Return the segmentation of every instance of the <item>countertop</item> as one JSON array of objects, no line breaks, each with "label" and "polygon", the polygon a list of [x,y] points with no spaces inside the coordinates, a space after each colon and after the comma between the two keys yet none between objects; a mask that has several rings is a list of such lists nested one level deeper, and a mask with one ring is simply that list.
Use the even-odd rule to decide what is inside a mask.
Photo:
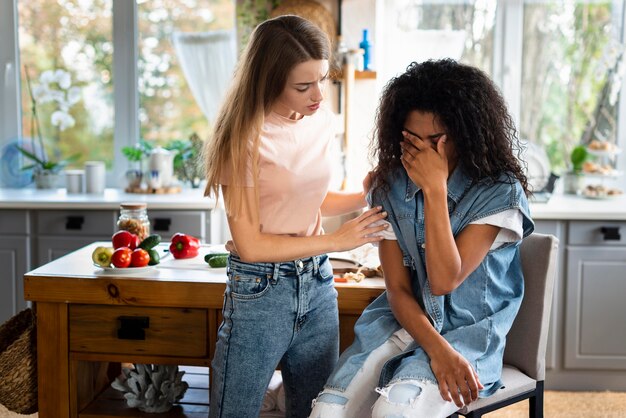
[{"label": "countertop", "polygon": [[538,220],[626,220],[626,195],[622,195],[606,199],[590,199],[579,196],[571,195],[564,195],[556,194],[551,197],[547,203],[531,203],[530,208],[532,219]]},{"label": "countertop", "polygon": [[202,189],[182,189],[181,193],[163,194],[143,194],[127,193],[120,189],[113,189],[107,188],[103,194],[67,194],[64,188],[46,190],[30,188],[20,189],[0,188],[0,209],[119,209],[120,203],[125,202],[146,202],[149,209],[213,209],[215,205],[215,200],[204,197]]},{"label": "countertop", "polygon": [[[118,209],[121,202],[146,202],[149,209],[212,209],[216,206],[214,199],[204,198],[202,189],[183,189],[181,193],[171,194],[131,194],[119,189],[106,189],[104,195],[82,194],[67,194],[64,188],[52,190],[0,188],[0,209]],[[579,196],[556,194],[551,197],[547,203],[531,203],[530,207],[532,219],[541,220],[626,220],[626,195],[600,200],[589,199]]]}]

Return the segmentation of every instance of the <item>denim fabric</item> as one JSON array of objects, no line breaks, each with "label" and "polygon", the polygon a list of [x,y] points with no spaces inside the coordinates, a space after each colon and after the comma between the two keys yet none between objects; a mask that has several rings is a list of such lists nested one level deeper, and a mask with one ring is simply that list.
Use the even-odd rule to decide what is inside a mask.
[{"label": "denim fabric", "polygon": [[326,255],[280,263],[244,263],[236,255],[230,255],[228,269],[228,279],[224,300],[223,321],[219,329],[216,350],[212,363],[212,381],[210,401],[210,418],[229,418],[258,417],[266,388],[277,365],[281,365],[286,397],[287,417],[307,417],[310,412],[312,401],[321,390],[337,361],[339,348],[337,294],[334,285],[332,267]]},{"label": "denim fabric", "polygon": [[[390,188],[384,192],[369,196],[371,205],[382,205],[392,226],[403,254],[403,261],[410,271],[414,294],[434,326],[451,345],[472,364],[484,386],[480,396],[488,396],[499,388],[505,337],[518,311],[523,295],[523,280],[518,242],[506,244],[489,252],[477,269],[469,275],[457,289],[445,296],[434,296],[430,290],[425,263],[424,196],[401,167],[389,177]],[[529,235],[535,227],[529,215],[528,203],[520,183],[506,175],[495,181],[489,179],[475,183],[458,167],[448,179],[448,200],[450,223],[455,237],[469,224],[484,217],[510,209],[519,209],[523,215],[524,236]],[[342,355],[336,369],[325,386],[330,389],[344,391],[371,351],[382,344],[401,327],[393,315],[385,292],[367,307],[355,325],[355,342]],[[404,352],[390,359],[381,370],[379,388],[401,380],[436,381],[427,354],[413,341]]]}]

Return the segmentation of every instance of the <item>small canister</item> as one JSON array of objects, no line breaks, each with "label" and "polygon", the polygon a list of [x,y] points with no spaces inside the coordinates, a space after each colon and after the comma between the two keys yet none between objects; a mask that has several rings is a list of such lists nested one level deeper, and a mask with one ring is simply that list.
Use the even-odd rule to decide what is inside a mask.
[{"label": "small canister", "polygon": [[117,224],[119,230],[126,230],[138,236],[142,240],[146,238],[150,233],[150,222],[147,213],[147,203],[120,203],[120,215],[118,219]]}]

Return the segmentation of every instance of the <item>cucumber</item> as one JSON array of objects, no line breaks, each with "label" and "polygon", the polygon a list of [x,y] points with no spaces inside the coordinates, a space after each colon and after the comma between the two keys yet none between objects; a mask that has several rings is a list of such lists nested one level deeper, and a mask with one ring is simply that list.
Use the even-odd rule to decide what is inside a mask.
[{"label": "cucumber", "polygon": [[148,265],[152,266],[153,265],[159,264],[160,260],[160,256],[157,250],[151,248],[146,250],[148,253],[150,257],[150,259]]},{"label": "cucumber", "polygon": [[161,236],[157,234],[152,234],[147,237],[139,244],[138,248],[141,248],[147,250],[151,249],[158,245],[161,241]]},{"label": "cucumber", "polygon": [[209,260],[214,257],[221,256],[227,256],[230,254],[228,253],[209,253],[204,256],[204,258],[205,262],[209,263]]},{"label": "cucumber", "polygon": [[228,262],[228,255],[222,255],[224,254],[220,255],[216,255],[212,257],[208,260],[208,263],[210,267],[215,268],[226,267]]}]

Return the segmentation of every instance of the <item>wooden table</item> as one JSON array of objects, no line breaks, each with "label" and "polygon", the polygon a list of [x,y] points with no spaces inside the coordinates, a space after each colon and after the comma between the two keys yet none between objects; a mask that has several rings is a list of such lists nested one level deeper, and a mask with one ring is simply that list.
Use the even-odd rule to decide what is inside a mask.
[{"label": "wooden table", "polygon": [[[128,275],[110,274],[92,265],[91,254],[96,246],[110,244],[101,242],[89,245],[30,272],[25,275],[25,299],[34,302],[37,315],[37,342],[39,407],[39,418],[95,418],[125,416],[145,416],[137,410],[125,407],[123,399],[103,400],[103,393],[110,393],[109,384],[119,371],[121,362],[169,364],[209,367],[216,341],[225,287],[225,269],[209,269],[202,256],[210,249],[203,246],[200,256],[189,260],[175,260],[169,257],[158,266],[145,272]],[[360,283],[337,283],[341,330],[341,350],[353,340],[352,326],[361,312],[385,288],[381,278],[369,278]],[[206,412],[193,407],[176,406],[167,417],[187,417],[206,416]]]}]

